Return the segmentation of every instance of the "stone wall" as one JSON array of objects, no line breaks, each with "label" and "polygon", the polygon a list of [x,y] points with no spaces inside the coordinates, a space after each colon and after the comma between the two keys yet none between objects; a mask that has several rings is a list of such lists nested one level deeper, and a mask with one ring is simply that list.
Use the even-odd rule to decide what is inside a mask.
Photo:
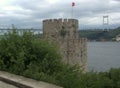
[{"label": "stone wall", "polygon": [[[16,88],[64,88],[62,87],[56,86],[56,85],[44,82],[40,81],[37,81],[32,79],[26,78],[22,76],[20,76],[6,72],[2,71],[0,71],[0,81],[4,82],[5,83],[10,84],[14,86],[16,86]],[[1,85],[0,84],[0,88],[4,88],[6,87]],[[7,87],[6,88],[11,88],[9,87],[11,86]],[[10,87],[13,88],[15,87]]]},{"label": "stone wall", "polygon": [[86,45],[87,39],[83,38],[79,38],[78,33],[78,20],[76,19],[48,19],[43,21],[43,32],[44,38],[46,38],[53,42],[55,42],[59,44],[61,53],[63,56],[63,61],[69,64],[73,65],[77,64],[83,68],[84,70],[84,72],[87,68],[87,48],[86,50],[87,46]]}]

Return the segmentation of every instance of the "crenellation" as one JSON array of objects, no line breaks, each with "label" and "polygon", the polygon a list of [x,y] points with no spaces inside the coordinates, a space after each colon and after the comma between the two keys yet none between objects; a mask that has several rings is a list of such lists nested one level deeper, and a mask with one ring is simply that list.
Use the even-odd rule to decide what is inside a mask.
[{"label": "crenellation", "polygon": [[86,71],[87,67],[86,65],[87,61],[87,49],[86,42],[87,42],[86,38],[79,38],[78,35],[78,20],[76,19],[47,19],[49,20],[44,20],[43,23],[43,33],[45,37],[46,38],[47,38],[52,42],[56,42],[58,43],[60,47],[60,51],[63,56],[63,61],[72,65],[78,64],[78,65],[83,67],[84,71]]},{"label": "crenellation", "polygon": [[77,26],[79,26],[75,24],[78,24],[78,20],[74,19],[46,19],[48,20],[44,20],[43,23],[49,23],[47,24],[52,23],[50,24],[55,23],[57,23],[68,24],[68,25],[73,24]]}]

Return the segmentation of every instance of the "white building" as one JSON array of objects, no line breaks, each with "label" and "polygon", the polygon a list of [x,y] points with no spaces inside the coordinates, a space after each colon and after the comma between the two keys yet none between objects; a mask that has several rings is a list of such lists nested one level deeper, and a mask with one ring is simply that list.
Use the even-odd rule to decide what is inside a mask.
[{"label": "white building", "polygon": [[120,33],[117,37],[116,35],[116,41],[120,41]]}]

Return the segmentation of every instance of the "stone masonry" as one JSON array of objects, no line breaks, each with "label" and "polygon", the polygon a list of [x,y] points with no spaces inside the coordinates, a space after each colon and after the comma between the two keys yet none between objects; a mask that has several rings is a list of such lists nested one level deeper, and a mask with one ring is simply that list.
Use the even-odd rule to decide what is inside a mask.
[{"label": "stone masonry", "polygon": [[53,42],[54,42],[58,43],[60,47],[60,51],[63,56],[63,61],[67,63],[72,65],[76,65],[76,64],[82,67],[82,68],[85,72],[87,69],[87,45],[86,47],[87,39],[85,38],[79,38],[78,33],[78,20],[76,19],[48,19],[43,21],[43,36]]}]

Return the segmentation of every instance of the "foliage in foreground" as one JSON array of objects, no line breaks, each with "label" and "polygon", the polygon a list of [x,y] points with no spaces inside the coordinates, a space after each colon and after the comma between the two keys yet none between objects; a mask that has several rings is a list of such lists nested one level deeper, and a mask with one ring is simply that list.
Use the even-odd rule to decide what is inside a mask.
[{"label": "foliage in foreground", "polygon": [[120,68],[118,69],[112,69],[108,72],[98,72],[100,73],[94,72],[90,72],[83,74],[81,72],[79,67],[75,66],[69,66],[68,64],[64,64],[61,60],[62,57],[61,56],[58,51],[59,51],[57,46],[56,44],[52,44],[46,40],[40,39],[39,40],[35,38],[31,32],[24,32],[23,35],[19,35],[17,31],[15,30],[12,31],[12,32],[6,35],[6,37],[2,38],[0,41],[0,70],[1,70],[24,76],[38,80],[40,80],[56,84],[64,87],[65,88],[120,88]]}]

